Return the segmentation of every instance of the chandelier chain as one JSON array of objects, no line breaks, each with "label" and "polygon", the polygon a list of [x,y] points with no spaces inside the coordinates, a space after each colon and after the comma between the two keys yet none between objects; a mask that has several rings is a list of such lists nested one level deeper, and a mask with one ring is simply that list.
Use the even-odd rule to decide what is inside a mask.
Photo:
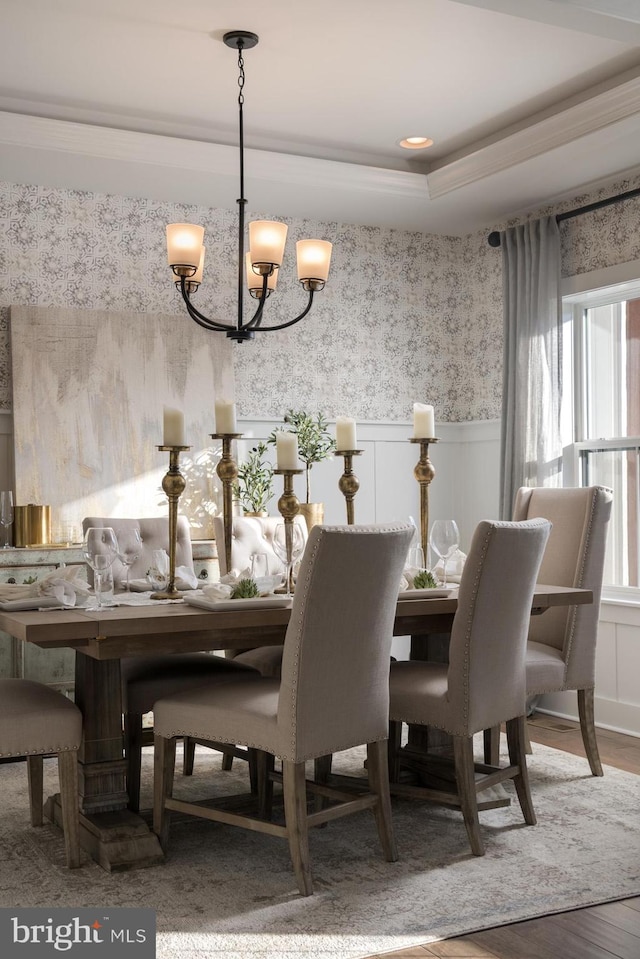
[{"label": "chandelier chain", "polygon": [[243,93],[245,81],[244,62],[242,54],[242,45],[239,41],[238,50],[238,67],[239,71],[238,84],[239,90],[238,103],[241,107],[244,102],[244,93]]}]

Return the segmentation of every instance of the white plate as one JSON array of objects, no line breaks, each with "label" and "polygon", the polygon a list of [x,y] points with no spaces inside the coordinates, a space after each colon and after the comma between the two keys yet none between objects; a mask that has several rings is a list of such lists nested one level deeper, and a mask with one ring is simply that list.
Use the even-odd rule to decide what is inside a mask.
[{"label": "white plate", "polygon": [[42,597],[32,597],[27,599],[17,600],[11,600],[0,602],[0,610],[5,611],[25,611],[42,609],[52,607],[61,607],[60,600],[54,597]]},{"label": "white plate", "polygon": [[292,599],[284,595],[238,599],[213,600],[193,594],[184,595],[184,603],[212,611],[218,611],[245,610],[255,608],[281,608],[291,606]]},{"label": "white plate", "polygon": [[414,589],[402,591],[398,594],[398,599],[403,600],[411,600],[443,598],[449,597],[453,591],[454,587],[448,588],[434,588]]}]

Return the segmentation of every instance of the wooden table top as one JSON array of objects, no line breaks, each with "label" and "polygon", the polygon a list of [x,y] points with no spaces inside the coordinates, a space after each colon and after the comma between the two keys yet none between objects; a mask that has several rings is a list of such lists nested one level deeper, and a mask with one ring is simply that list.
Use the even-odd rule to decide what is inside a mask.
[{"label": "wooden table top", "polygon": [[[44,648],[69,647],[97,659],[104,659],[146,654],[211,649],[244,648],[249,637],[252,645],[270,645],[283,641],[290,614],[290,607],[210,611],[178,602],[165,605],[123,606],[94,610],[75,608],[14,612],[0,611],[0,628],[18,639]],[[452,596],[441,598],[398,599],[394,635],[400,635],[445,631],[458,607],[455,592]],[[538,614],[551,606],[587,604],[593,601],[592,591],[565,587],[537,585],[531,611]]]}]

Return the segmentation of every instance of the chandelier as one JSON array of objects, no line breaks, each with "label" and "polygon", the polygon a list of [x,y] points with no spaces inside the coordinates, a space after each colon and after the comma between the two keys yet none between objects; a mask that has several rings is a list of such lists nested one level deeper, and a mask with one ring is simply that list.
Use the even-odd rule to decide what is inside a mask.
[{"label": "chandelier", "polygon": [[[239,171],[240,195],[238,201],[238,287],[237,320],[235,325],[210,319],[196,308],[191,299],[202,281],[205,252],[203,227],[192,224],[168,224],[167,229],[168,262],[176,278],[175,285],[182,295],[188,313],[194,321],[207,330],[225,332],[227,337],[239,343],[253,339],[256,332],[266,332],[284,329],[302,320],[310,310],[313,303],[314,293],[323,290],[328,276],[332,244],[322,240],[302,240],[297,242],[297,268],[299,281],[309,296],[304,310],[293,319],[268,326],[262,325],[265,303],[276,287],[279,270],[282,262],[288,226],[276,221],[256,221],[249,223],[249,252],[245,255],[245,207],[247,202],[244,193],[244,133],[243,114],[245,77],[243,50],[252,48],[259,42],[256,33],[237,30],[225,33],[223,43],[238,50]],[[252,317],[244,320],[244,293],[245,273],[249,294],[259,303]]]}]

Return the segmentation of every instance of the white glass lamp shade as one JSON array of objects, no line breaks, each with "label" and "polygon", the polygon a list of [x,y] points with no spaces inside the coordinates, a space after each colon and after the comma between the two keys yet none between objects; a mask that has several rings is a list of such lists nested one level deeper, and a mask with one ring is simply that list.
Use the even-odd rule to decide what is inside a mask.
[{"label": "white glass lamp shade", "polygon": [[[263,287],[263,276],[255,272],[252,267],[251,258],[251,253],[246,253],[246,270],[247,286],[252,296],[257,297],[261,295]],[[279,270],[276,268],[268,275],[267,282],[267,289],[270,293],[275,290],[277,283]]]},{"label": "white glass lamp shade", "polygon": [[322,289],[328,277],[332,247],[331,242],[320,240],[301,240],[296,243],[297,255],[298,280],[305,285],[315,281],[319,284],[317,288]]},{"label": "white glass lamp shade", "polygon": [[282,223],[274,221],[254,221],[249,224],[249,243],[251,260],[253,267],[260,266],[265,273],[265,267],[274,268],[280,267],[282,263],[288,227]]},{"label": "white glass lamp shade", "polygon": [[185,275],[193,276],[200,266],[203,247],[204,231],[203,227],[191,224],[180,223],[166,225],[168,263],[176,273],[181,268],[187,268]]},{"label": "white glass lamp shade", "polygon": [[195,274],[190,279],[191,283],[195,285],[199,285],[202,281],[203,277],[203,272],[205,255],[206,247],[202,245],[201,250],[199,264]]}]

